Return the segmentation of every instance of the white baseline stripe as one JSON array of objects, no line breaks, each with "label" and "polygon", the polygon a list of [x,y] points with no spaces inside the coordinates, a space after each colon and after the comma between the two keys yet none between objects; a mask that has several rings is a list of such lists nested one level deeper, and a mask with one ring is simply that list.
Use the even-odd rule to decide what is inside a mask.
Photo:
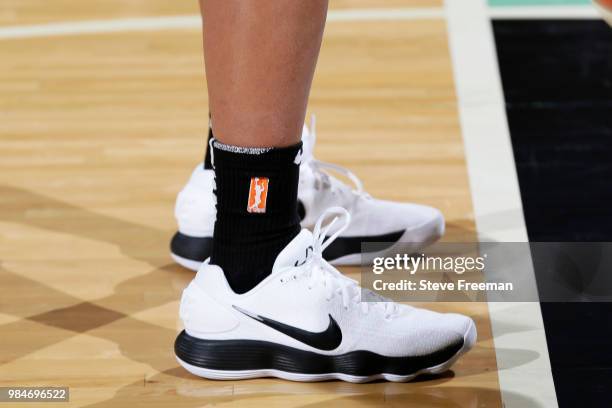
[{"label": "white baseline stripe", "polygon": [[[199,15],[180,15],[176,16],[150,17],[108,20],[98,20],[52,23],[35,25],[0,27],[0,39],[12,39],[70,35],[109,33],[128,31],[146,31],[176,29],[201,29],[201,20]],[[401,8],[399,9],[376,9],[334,10],[328,12],[327,22],[355,21],[406,20],[416,20],[439,19],[444,18],[444,10],[440,8]]]},{"label": "white baseline stripe", "polygon": [[95,20],[53,23],[34,25],[7,27],[0,28],[0,39],[11,39],[55,36],[108,33],[128,31],[147,31],[169,29],[190,29],[201,28],[201,20],[199,15],[185,15],[183,16],[134,18],[126,19],[104,20]]},{"label": "white baseline stripe", "polygon": [[597,19],[602,17],[593,5],[588,5],[566,6],[501,6],[489,8],[489,14],[492,18],[507,19]]},{"label": "white baseline stripe", "polygon": [[332,10],[328,12],[327,21],[333,22],[338,21],[361,21],[384,20],[419,20],[442,19],[446,16],[443,8],[398,8],[396,9],[365,9],[343,10]]},{"label": "white baseline stripe", "polygon": [[[96,34],[130,31],[144,31],[190,29],[199,29],[201,26],[200,15],[179,15],[177,16],[168,16],[65,22],[18,26],[0,27],[0,39],[13,39],[71,35]],[[333,10],[328,13],[328,22],[359,21],[410,20],[418,20],[441,19],[445,16],[443,8],[408,8]],[[508,7],[493,7],[489,9],[490,16],[494,18],[539,19],[564,18],[578,19],[591,18],[601,18],[594,6],[558,6],[542,7],[530,6]]]},{"label": "white baseline stripe", "polygon": [[[478,236],[480,241],[513,242],[528,242],[506,114],[503,94],[491,24],[487,11],[485,0],[446,0],[449,41],[459,105],[459,111]],[[556,407],[557,404],[539,302],[513,303],[490,302],[489,309],[498,366],[498,375],[504,407]],[[525,256],[517,273],[522,273],[529,288],[535,289],[536,285],[530,256]],[[524,355],[530,356],[525,362]]]}]

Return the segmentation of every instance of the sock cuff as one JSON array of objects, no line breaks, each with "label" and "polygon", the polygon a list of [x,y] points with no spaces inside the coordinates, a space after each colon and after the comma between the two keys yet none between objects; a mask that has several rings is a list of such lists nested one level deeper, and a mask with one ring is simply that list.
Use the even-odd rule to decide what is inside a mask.
[{"label": "sock cuff", "polygon": [[299,165],[302,148],[302,143],[301,141],[294,145],[286,147],[244,147],[228,145],[215,140],[213,143],[213,157],[214,167],[228,167],[244,169],[256,169],[267,168],[292,164]]},{"label": "sock cuff", "polygon": [[258,155],[268,152],[274,148],[258,147],[246,147],[236,146],[224,144],[220,142],[215,140],[212,145],[217,149],[228,152],[241,154]]}]

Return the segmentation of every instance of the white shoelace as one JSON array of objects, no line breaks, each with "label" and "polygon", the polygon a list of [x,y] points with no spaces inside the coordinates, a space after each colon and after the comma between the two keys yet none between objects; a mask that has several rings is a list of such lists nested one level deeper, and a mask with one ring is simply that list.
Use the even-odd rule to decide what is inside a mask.
[{"label": "white shoelace", "polygon": [[[344,191],[347,187],[345,184],[327,174],[324,170],[326,169],[335,171],[347,177],[353,183],[354,187],[351,191],[357,196],[366,197],[370,196],[364,191],[362,182],[353,172],[346,168],[338,165],[318,160],[311,155],[310,159],[306,163],[311,166],[318,181],[324,185],[327,184],[335,188],[340,191]],[[311,150],[314,151],[314,147],[316,143],[316,116],[312,114],[309,129],[311,141]]]},{"label": "white shoelace", "polygon": [[[386,319],[391,319],[398,311],[398,305],[391,301],[377,302],[361,302],[361,289],[358,282],[343,275],[323,258],[323,252],[348,226],[350,222],[350,213],[342,207],[329,207],[319,218],[314,229],[313,255],[305,266],[305,273],[309,274],[308,288],[312,288],[316,285],[322,285],[326,290],[326,300],[330,300],[336,295],[341,295],[343,306],[346,310],[352,305],[360,305],[362,312],[367,313],[370,307],[376,307],[382,310]],[[326,239],[328,232],[339,219],[343,224],[333,234]],[[331,215],[335,215],[334,219],[323,228],[322,223]]]}]

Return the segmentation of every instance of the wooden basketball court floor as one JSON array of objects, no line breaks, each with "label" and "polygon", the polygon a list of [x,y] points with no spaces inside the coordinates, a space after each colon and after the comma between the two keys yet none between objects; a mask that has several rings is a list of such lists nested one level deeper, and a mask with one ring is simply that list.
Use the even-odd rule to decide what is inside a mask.
[{"label": "wooden basketball court floor", "polygon": [[[57,406],[177,407],[224,406],[432,406],[497,407],[504,403],[516,406],[554,406],[554,395],[545,390],[550,379],[546,355],[526,348],[504,346],[504,336],[523,332],[525,343],[541,342],[541,327],[526,325],[513,306],[500,312],[495,334],[492,326],[494,307],[485,303],[428,304],[433,309],[465,313],[476,319],[479,339],[474,349],[447,374],[404,384],[380,382],[362,385],[332,382],[306,384],[270,379],[229,382],[208,381],[194,377],[178,366],[171,346],[180,326],[177,310],[180,293],[194,274],[171,262],[167,246],[176,226],[173,216],[173,201],[193,168],[202,159],[207,121],[207,95],[202,73],[201,43],[196,1],[118,0],[91,3],[74,0],[4,0],[0,16],[2,28],[22,27],[17,35],[0,35],[0,377],[0,386],[70,386],[70,401]],[[486,223],[479,227],[474,166],[467,162],[470,103],[459,99],[461,70],[449,44],[453,31],[441,0],[337,1],[333,2],[308,110],[318,116],[318,158],[348,167],[358,174],[372,195],[388,199],[426,203],[442,209],[447,221],[446,241],[473,241],[482,236]],[[480,1],[463,2],[474,9],[479,19]],[[528,390],[539,380],[542,395]],[[485,163],[487,159],[473,157],[471,163]],[[344,272],[356,275],[357,269],[344,268]]]}]

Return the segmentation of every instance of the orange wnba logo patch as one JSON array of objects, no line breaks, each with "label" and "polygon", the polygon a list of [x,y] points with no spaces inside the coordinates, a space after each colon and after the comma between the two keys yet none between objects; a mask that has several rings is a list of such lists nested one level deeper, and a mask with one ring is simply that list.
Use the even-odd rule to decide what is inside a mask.
[{"label": "orange wnba logo patch", "polygon": [[251,177],[250,188],[247,207],[247,211],[251,213],[266,213],[266,205],[268,189],[269,179],[265,177]]}]

